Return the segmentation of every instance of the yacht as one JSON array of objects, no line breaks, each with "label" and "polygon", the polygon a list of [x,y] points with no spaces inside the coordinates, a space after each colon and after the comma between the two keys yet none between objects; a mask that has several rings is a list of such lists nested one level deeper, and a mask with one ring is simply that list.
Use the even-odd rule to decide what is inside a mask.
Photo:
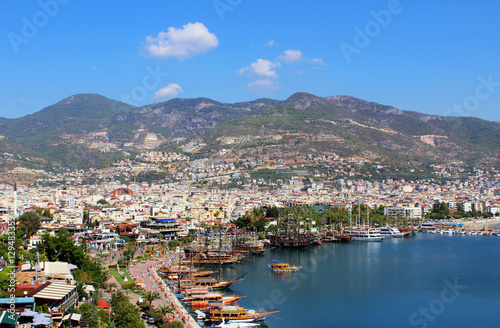
[{"label": "yacht", "polygon": [[383,237],[387,237],[400,238],[404,236],[404,234],[394,227],[383,227],[381,228],[380,229],[380,235]]},{"label": "yacht", "polygon": [[350,236],[352,241],[376,241],[378,242],[383,240],[383,238],[379,231],[375,229],[355,229],[347,231],[346,231]]}]

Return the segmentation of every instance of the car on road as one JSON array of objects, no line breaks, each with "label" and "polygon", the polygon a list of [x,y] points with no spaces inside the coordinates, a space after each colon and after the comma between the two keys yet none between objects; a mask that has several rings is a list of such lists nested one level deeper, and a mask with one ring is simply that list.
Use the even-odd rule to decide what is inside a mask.
[{"label": "car on road", "polygon": [[155,319],[151,317],[147,320],[148,325],[149,324],[155,324]]},{"label": "car on road", "polygon": [[143,313],[141,317],[143,318],[141,319],[149,319],[150,318],[148,314],[147,313]]}]

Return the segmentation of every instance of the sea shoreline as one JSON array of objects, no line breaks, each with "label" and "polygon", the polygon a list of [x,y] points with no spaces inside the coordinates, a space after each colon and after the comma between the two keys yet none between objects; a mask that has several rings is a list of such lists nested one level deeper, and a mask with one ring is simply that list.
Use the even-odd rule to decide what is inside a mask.
[{"label": "sea shoreline", "polygon": [[495,230],[499,230],[492,227],[495,226],[500,225],[500,219],[484,219],[482,220],[469,221],[464,223],[464,227],[465,227],[476,230],[488,230],[490,231]]}]

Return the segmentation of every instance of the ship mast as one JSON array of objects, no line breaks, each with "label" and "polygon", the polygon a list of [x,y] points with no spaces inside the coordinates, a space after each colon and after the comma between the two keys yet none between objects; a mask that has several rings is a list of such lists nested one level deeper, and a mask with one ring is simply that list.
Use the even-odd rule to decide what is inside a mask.
[{"label": "ship mast", "polygon": [[219,226],[219,274],[219,280],[222,280],[222,276],[221,273],[222,269],[221,258],[221,250],[222,238],[222,234],[221,232],[222,228],[223,227]]},{"label": "ship mast", "polygon": [[367,204],[366,208],[367,206],[367,221],[368,229],[370,228],[369,215],[369,205]]},{"label": "ship mast", "polygon": [[361,216],[360,205],[362,204],[358,203],[358,225],[361,225]]},{"label": "ship mast", "polygon": [[352,201],[350,204],[350,209],[349,207],[350,211],[350,229],[352,229]]}]

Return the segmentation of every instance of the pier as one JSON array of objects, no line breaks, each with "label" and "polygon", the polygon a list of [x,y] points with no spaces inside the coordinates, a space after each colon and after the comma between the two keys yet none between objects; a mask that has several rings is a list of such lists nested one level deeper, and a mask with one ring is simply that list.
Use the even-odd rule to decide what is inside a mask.
[{"label": "pier", "polygon": [[158,274],[156,270],[157,263],[148,268],[148,271],[151,275],[165,297],[166,297],[170,304],[176,312],[178,317],[180,318],[186,327],[191,328],[201,328],[199,324],[191,317],[183,305],[179,301],[175,295],[164,281]]}]

